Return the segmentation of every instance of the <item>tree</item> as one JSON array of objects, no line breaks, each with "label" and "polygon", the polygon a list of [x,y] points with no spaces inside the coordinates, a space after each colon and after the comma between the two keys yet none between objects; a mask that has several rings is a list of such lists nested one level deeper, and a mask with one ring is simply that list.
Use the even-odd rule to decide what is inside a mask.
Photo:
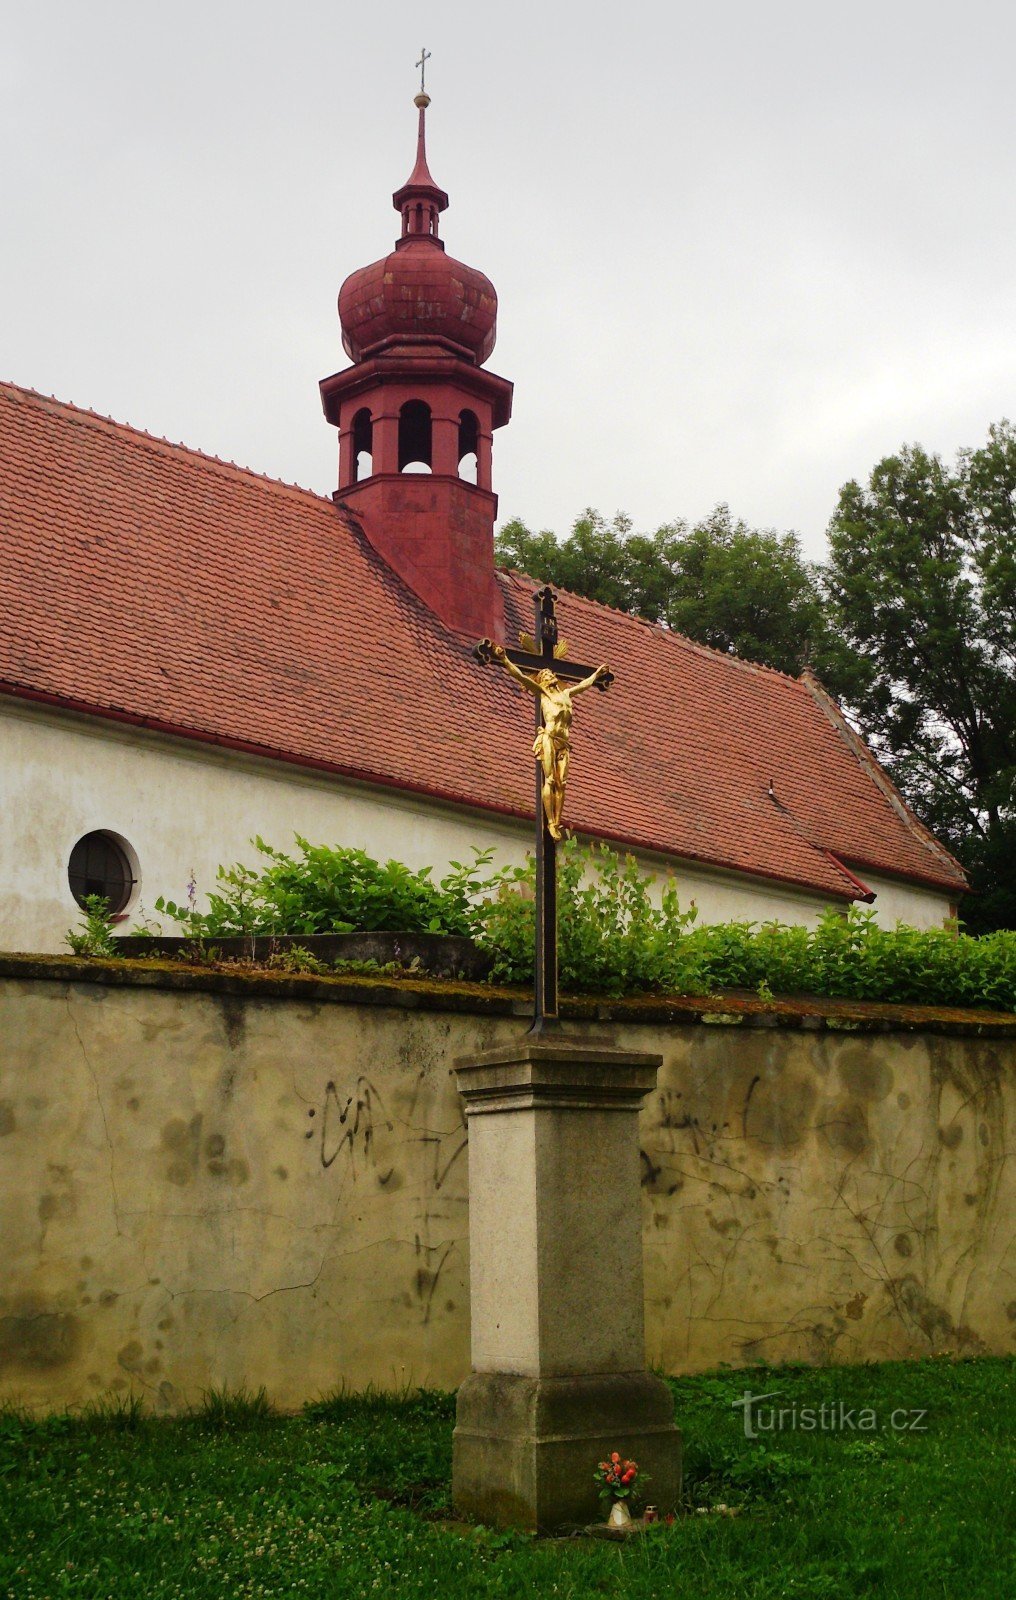
[{"label": "tree", "polygon": [[914,809],[968,869],[975,893],[964,905],[965,920],[977,931],[1016,923],[1016,429],[1005,420],[991,428],[984,448],[961,451],[954,471],[916,444],[878,462],[864,487],[854,480],[844,485],[829,529],[830,557],[823,579],[840,651],[817,664],[828,685],[846,703]]},{"label": "tree", "polygon": [[823,619],[823,604],[814,569],[804,560],[796,534],[751,529],[742,521],[733,521],[728,507],[720,504],[708,518],[693,526],[681,521],[665,524],[649,535],[632,533],[630,520],[621,513],[610,522],[590,508],[577,519],[568,538],[560,542],[548,530],[534,534],[518,520],[507,523],[496,540],[497,557],[503,564],[520,568],[532,577],[662,624],[714,648],[796,674],[812,651],[831,651]]},{"label": "tree", "polygon": [[811,653],[821,648],[825,633],[821,598],[813,568],[804,560],[796,533],[749,529],[742,521],[733,522],[728,508],[722,504],[706,519],[684,533],[671,546],[673,580],[664,619],[670,627],[714,648],[796,675]]}]

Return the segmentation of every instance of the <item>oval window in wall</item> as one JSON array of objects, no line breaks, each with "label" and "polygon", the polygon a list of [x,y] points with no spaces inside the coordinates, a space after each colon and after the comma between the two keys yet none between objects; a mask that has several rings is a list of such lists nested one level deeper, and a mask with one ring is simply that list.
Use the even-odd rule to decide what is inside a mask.
[{"label": "oval window in wall", "polygon": [[69,886],[79,906],[90,896],[100,896],[107,902],[109,913],[114,916],[124,911],[130,900],[136,880],[135,871],[126,849],[116,836],[103,831],[93,831],[79,839],[71,852],[68,867]]}]

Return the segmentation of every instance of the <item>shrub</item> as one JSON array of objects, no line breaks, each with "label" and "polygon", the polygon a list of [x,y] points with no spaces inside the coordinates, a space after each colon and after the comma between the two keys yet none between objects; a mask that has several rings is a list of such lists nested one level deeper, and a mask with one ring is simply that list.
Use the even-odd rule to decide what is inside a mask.
[{"label": "shrub", "polygon": [[[1016,931],[999,931],[979,938],[960,933],[954,925],[928,930],[880,926],[870,908],[828,909],[814,929],[775,922],[696,925],[695,906],[682,911],[674,887],[665,885],[659,907],[651,900],[652,881],[630,856],[623,860],[605,845],[582,849],[569,842],[559,853],[560,982],[565,991],[618,995],[648,991],[708,995],[720,989],[746,989],[761,993],[806,993],[825,997],[962,1007],[983,1006],[1016,1010]],[[494,898],[477,909],[483,927],[478,940],[494,954],[494,979],[523,983],[531,978],[535,921],[532,864],[522,883],[501,882]]]},{"label": "shrub", "polygon": [[[606,846],[582,848],[569,841],[559,852],[558,893],[559,921],[559,974],[563,988],[618,995],[636,990],[672,986],[681,937],[697,916],[694,907],[682,912],[674,888],[665,888],[660,909],[651,902],[652,878],[643,873],[632,856],[623,860]],[[507,982],[529,982],[532,976],[535,935],[535,867],[531,859],[527,868],[510,877],[506,875],[477,906],[478,943],[494,957],[493,978]],[[694,985],[698,976],[693,959],[685,976]]]},{"label": "shrub", "polygon": [[[813,929],[775,922],[698,925],[695,905],[682,909],[674,885],[664,885],[657,905],[652,880],[634,861],[604,846],[581,847],[569,840],[560,850],[558,881],[560,982],[565,991],[613,996],[643,992],[704,995],[732,987],[762,994],[803,993],[835,998],[1016,1010],[1016,931],[999,931],[976,939],[951,926],[932,930],[879,926],[871,909],[828,910]],[[361,851],[312,845],[298,836],[295,856],[254,840],[265,866],[220,868],[207,913],[174,903],[158,900],[155,906],[198,940],[239,934],[294,935],[351,931],[430,932],[470,936],[493,957],[493,981],[528,984],[532,977],[535,928],[535,867],[531,859],[526,867],[489,870],[493,852],[474,850],[471,864],[452,863],[451,871],[435,885],[429,868],[416,872],[393,860],[382,865]],[[105,953],[99,906],[85,920],[90,933],[67,936],[89,947],[82,953]],[[294,970],[316,971],[319,963],[305,951],[290,951],[285,963]]]},{"label": "shrub", "polygon": [[431,882],[431,867],[415,871],[392,859],[382,865],[361,850],[315,845],[296,835],[297,855],[276,850],[259,837],[252,842],[267,864],[260,869],[239,865],[218,868],[216,890],[208,895],[208,912],[197,912],[191,894],[186,906],[159,898],[154,909],[176,921],[186,933],[200,939],[244,935],[299,935],[353,932],[429,932],[470,936],[478,930],[476,905],[480,897],[514,874],[514,869],[485,876],[494,852],[475,850],[472,864],[452,863],[452,869],[438,885]]},{"label": "shrub", "polygon": [[102,896],[90,895],[83,898],[82,912],[77,929],[68,929],[64,936],[65,942],[76,956],[101,957],[114,956],[117,952],[112,933],[113,924],[107,900]]}]

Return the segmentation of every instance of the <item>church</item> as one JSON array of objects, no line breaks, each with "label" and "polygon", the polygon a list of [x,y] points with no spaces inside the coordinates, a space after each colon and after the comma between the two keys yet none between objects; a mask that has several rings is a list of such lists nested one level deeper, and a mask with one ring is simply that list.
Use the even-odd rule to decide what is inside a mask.
[{"label": "church", "polygon": [[[58,951],[86,893],[103,893],[124,929],[150,913],[159,895],[181,901],[193,882],[199,906],[220,865],[254,858],[253,835],[286,849],[296,835],[436,869],[492,846],[498,863],[523,860],[533,832],[532,706],[500,672],[480,668],[472,652],[481,637],[512,645],[532,623],[532,579],[494,566],[493,434],[511,420],[512,384],[486,368],[496,340],[497,296],[488,277],[448,255],[439,226],[449,198],[430,175],[425,147],[426,93],[419,94],[416,165],[393,199],[402,227],[392,253],[346,278],[338,299],[343,344],[351,363],[319,384],[325,419],[338,433],[338,488],[327,499],[10,384],[0,384],[0,949]],[[588,695],[577,718],[566,822],[579,837],[608,841],[675,885],[702,918],[811,923],[827,908],[869,902],[881,922],[933,927],[955,913],[966,883],[960,866],[921,824],[819,683],[749,664],[575,595],[560,593],[557,612],[573,658],[609,664],[616,678],[609,695]]]}]

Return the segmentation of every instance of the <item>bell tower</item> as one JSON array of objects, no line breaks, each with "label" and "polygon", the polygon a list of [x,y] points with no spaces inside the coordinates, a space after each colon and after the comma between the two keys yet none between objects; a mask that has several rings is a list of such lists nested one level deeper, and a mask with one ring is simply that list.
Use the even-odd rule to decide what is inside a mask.
[{"label": "bell tower", "polygon": [[407,181],[392,197],[403,227],[392,254],[348,276],[340,291],[338,304],[343,346],[354,364],[319,383],[325,416],[339,433],[339,482],[333,498],[357,519],[374,548],[448,627],[469,637],[503,635],[502,606],[494,570],[493,527],[498,504],[492,486],[492,432],[510,419],[512,383],[482,369],[495,344],[497,303],[494,287],[484,274],[449,257],[439,233],[439,219],[450,203],[430,174],[426,153],[426,114],[430,98],[422,89],[415,99],[418,115],[416,162]]}]

